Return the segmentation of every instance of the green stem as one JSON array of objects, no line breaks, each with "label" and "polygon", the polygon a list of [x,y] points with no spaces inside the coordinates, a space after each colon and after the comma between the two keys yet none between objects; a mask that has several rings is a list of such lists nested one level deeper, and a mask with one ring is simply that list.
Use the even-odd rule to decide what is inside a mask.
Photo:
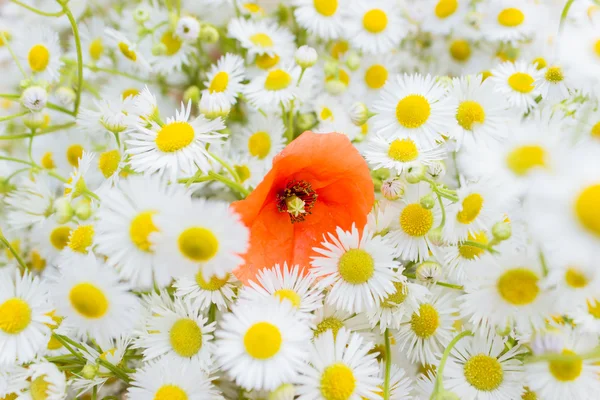
[{"label": "green stem", "polygon": [[131,381],[127,373],[118,367],[112,364],[107,361],[100,358],[97,359],[99,360],[97,360],[99,364],[105,367],[112,372],[115,376],[124,381],[124,382],[129,384]]},{"label": "green stem", "polygon": [[76,97],[74,107],[73,115],[77,116],[80,103],[81,99],[81,95],[83,84],[83,61],[81,44],[80,37],[76,21],[71,12],[68,6],[68,2],[66,0],[62,5],[64,14],[67,16],[71,25],[75,41],[77,57],[77,68],[78,76]]},{"label": "green stem", "polygon": [[559,26],[559,32],[562,32],[567,17],[572,4],[573,4],[574,0],[568,0],[565,4],[565,5],[562,11]]},{"label": "green stem", "polygon": [[11,0],[11,2],[12,2],[35,13],[39,15],[50,17],[59,17],[63,15],[63,11],[59,12],[52,13],[43,11],[28,5],[17,0]]},{"label": "green stem", "polygon": [[245,197],[249,194],[249,191],[243,187],[243,186],[236,182],[234,182],[222,176],[211,171],[208,173],[208,177],[209,176],[215,180],[219,181],[223,183],[232,189],[236,191]]},{"label": "green stem", "polygon": [[217,309],[215,304],[213,303],[210,305],[208,317],[208,322],[209,324],[215,321],[216,319],[216,311]]},{"label": "green stem", "polygon": [[389,400],[390,396],[390,386],[391,364],[391,348],[390,341],[389,328],[386,328],[384,336],[385,338],[385,348],[386,352],[385,361],[384,389],[384,397],[383,395],[384,400]]},{"label": "green stem", "polygon": [[307,68],[302,68],[302,69],[297,82],[296,87],[299,87],[301,81]]},{"label": "green stem", "polygon": [[28,269],[26,264],[22,258],[16,250],[4,236],[0,233],[0,242],[4,244],[15,258],[20,266],[24,271]]},{"label": "green stem", "polygon": [[227,170],[232,176],[234,178],[236,182],[240,182],[241,180],[239,176],[235,170],[226,162],[212,152],[208,152],[211,157],[213,158]]},{"label": "green stem", "polygon": [[[130,74],[126,73],[113,69],[98,67],[93,65],[87,64],[82,64],[82,66],[94,72],[103,72],[121,76],[144,83],[148,83],[148,81]],[[62,60],[66,63],[74,64],[76,61],[68,59],[63,58]]]},{"label": "green stem", "polygon": [[53,333],[53,337],[63,345],[70,353],[74,355],[77,359],[85,364],[87,362],[85,358],[78,352],[73,349],[69,343],[70,339],[64,336]]},{"label": "green stem", "polygon": [[496,250],[484,244],[473,241],[467,241],[469,240],[461,242],[460,241],[460,245],[475,247],[481,249],[485,250],[493,254],[497,254],[500,253]]},{"label": "green stem", "polygon": [[29,113],[29,111],[28,110],[20,113],[15,114],[2,117],[0,117],[0,122],[11,120],[25,115]]},{"label": "green stem", "polygon": [[11,56],[15,62],[18,68],[22,74],[24,78],[25,78],[29,77],[23,68],[19,60],[16,56],[9,42],[9,38],[7,36],[5,32],[1,32],[5,44]]},{"label": "green stem", "polygon": [[436,192],[436,193],[441,211],[442,215],[442,218],[439,226],[437,227],[439,228],[443,228],[445,224],[446,220],[446,212],[445,208],[443,204],[442,197],[439,193]]},{"label": "green stem", "polygon": [[[48,102],[47,104],[46,102],[46,107],[53,110],[65,113],[73,116],[73,112],[53,103]],[[0,98],[4,98],[14,100],[18,100],[20,99],[20,95],[14,94],[6,94],[2,93],[4,94],[0,94]]]},{"label": "green stem", "polygon": [[92,393],[91,400],[97,400],[97,394],[98,388],[96,384],[93,388]]},{"label": "green stem", "polygon": [[544,255],[542,251],[540,250],[539,254],[540,262],[544,276],[547,276],[549,271],[547,263]]},{"label": "green stem", "polygon": [[[445,287],[457,290],[464,290],[464,286],[460,285],[451,284],[446,282],[436,281],[435,284],[439,286]],[[403,273],[403,275],[409,278],[413,279],[417,279],[416,274],[408,273]]]},{"label": "green stem", "polygon": [[473,336],[473,333],[469,331],[463,331],[454,338],[448,345],[444,351],[438,368],[435,382],[434,387],[430,400],[436,399],[438,394],[439,393],[444,391],[443,386],[443,372],[447,360],[453,347],[465,336]]},{"label": "green stem", "polygon": [[36,167],[38,166],[30,162],[11,157],[5,156],[1,156],[0,154],[0,160],[2,160],[20,163],[23,164],[29,165],[32,167]]},{"label": "green stem", "polygon": [[288,142],[289,144],[294,138],[294,114],[295,116],[294,109],[294,101],[293,99],[290,103],[290,108],[288,112],[287,134]]}]

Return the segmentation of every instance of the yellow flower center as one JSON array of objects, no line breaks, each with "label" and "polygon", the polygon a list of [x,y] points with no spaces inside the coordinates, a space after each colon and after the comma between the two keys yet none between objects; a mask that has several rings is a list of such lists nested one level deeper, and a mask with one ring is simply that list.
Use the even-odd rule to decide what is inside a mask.
[{"label": "yellow flower center", "polygon": [[591,132],[591,136],[595,138],[600,139],[600,121],[599,121],[592,127]]},{"label": "yellow flower center", "polygon": [[6,45],[6,42],[11,40],[12,38],[12,36],[10,32],[2,30],[1,32],[0,30],[0,47],[2,47]]},{"label": "yellow flower center", "polygon": [[209,91],[210,93],[219,92],[224,92],[227,88],[229,80],[229,76],[227,72],[223,71],[219,71],[213,78],[211,82],[209,87]]},{"label": "yellow flower center", "polygon": [[332,80],[338,80],[345,84],[347,86],[349,85],[350,81],[350,77],[348,73],[344,70],[340,68],[339,70],[338,68],[337,74],[329,75],[326,77],[325,81],[328,82]]},{"label": "yellow flower center", "polygon": [[48,397],[49,382],[45,381],[46,375],[42,375],[32,380],[30,388],[30,394],[33,400],[46,400]]},{"label": "yellow flower center", "polygon": [[151,253],[152,252],[151,248],[152,244],[149,239],[150,234],[154,232],[158,232],[159,230],[154,223],[152,218],[156,211],[143,211],[136,215],[131,222],[129,232],[131,240],[137,248],[142,251]]},{"label": "yellow flower center", "polygon": [[439,315],[436,309],[430,304],[420,304],[419,313],[413,313],[410,322],[412,331],[420,338],[425,339],[433,335],[436,331],[440,324]]},{"label": "yellow flower center", "polygon": [[60,251],[68,244],[71,233],[71,228],[68,226],[59,226],[52,230],[50,234],[50,242],[54,248]]},{"label": "yellow flower center", "polygon": [[180,49],[182,45],[182,41],[172,32],[168,31],[163,34],[161,38],[161,43],[166,46],[166,55],[171,56],[177,53]]},{"label": "yellow flower center", "polygon": [[273,41],[267,34],[263,33],[256,33],[250,37],[251,42],[257,46],[264,47],[272,47],[273,45]]},{"label": "yellow flower center", "polygon": [[405,163],[416,160],[419,154],[418,148],[412,139],[395,139],[390,145],[388,152],[388,156],[393,160]]},{"label": "yellow flower center", "polygon": [[18,334],[27,328],[31,321],[31,309],[27,302],[19,298],[15,297],[7,300],[0,305],[0,330],[7,334]]},{"label": "yellow flower center", "polygon": [[247,3],[242,6],[249,12],[252,13],[262,12],[263,10],[258,4],[252,3]]},{"label": "yellow flower center", "polygon": [[586,187],[578,196],[575,203],[575,211],[580,223],[591,233],[599,237],[600,237],[600,183]]},{"label": "yellow flower center", "polygon": [[588,310],[588,313],[597,319],[600,319],[600,303],[599,301],[594,299],[593,301],[589,300],[586,301]]},{"label": "yellow flower center", "polygon": [[74,285],[69,294],[70,303],[77,312],[84,317],[91,319],[97,319],[103,317],[108,310],[109,306],[108,300],[103,291],[91,283],[85,282]]},{"label": "yellow flower center", "polygon": [[301,297],[294,290],[288,289],[280,289],[274,292],[274,296],[279,298],[281,300],[279,301],[288,300],[294,307],[299,308],[301,303]]},{"label": "yellow flower center", "polygon": [[508,79],[508,83],[511,88],[516,91],[522,93],[527,93],[531,92],[534,88],[534,78],[530,75],[526,73],[520,72],[516,72],[511,75]]},{"label": "yellow flower center", "polygon": [[365,29],[369,32],[376,34],[382,32],[386,28],[388,23],[388,19],[386,14],[383,10],[379,9],[371,9],[364,14],[363,19],[363,25]]},{"label": "yellow flower center", "polygon": [[331,48],[331,56],[336,59],[338,59],[349,50],[349,44],[347,41],[341,40],[340,41],[336,41]]},{"label": "yellow flower center", "polygon": [[424,208],[418,203],[414,203],[406,206],[399,217],[401,229],[407,234],[414,237],[421,237],[427,234],[433,226],[433,213],[429,210]]},{"label": "yellow flower center", "polygon": [[43,168],[48,169],[52,169],[56,168],[56,165],[53,159],[53,153],[51,152],[46,152],[42,157],[40,163]]},{"label": "yellow flower center", "polygon": [[219,242],[215,235],[208,229],[200,227],[191,227],[181,233],[178,239],[178,243],[179,249],[184,256],[192,261],[201,262],[205,262],[213,258],[217,253],[219,246]]},{"label": "yellow flower center", "polygon": [[454,40],[451,44],[449,50],[452,57],[457,61],[462,62],[466,61],[470,58],[471,54],[471,46],[467,40],[459,39],[461,40]]},{"label": "yellow flower center", "polygon": [[478,390],[488,392],[497,389],[501,384],[503,382],[504,374],[501,364],[496,358],[483,354],[479,354],[472,357],[465,363],[463,372],[468,383]]},{"label": "yellow flower center", "polygon": [[227,274],[223,279],[219,278],[215,275],[210,278],[208,282],[203,277],[202,271],[200,271],[195,275],[196,282],[201,289],[209,291],[216,291],[221,289],[228,281],[231,275]]},{"label": "yellow flower center", "polygon": [[532,303],[536,298],[540,290],[538,284],[539,278],[534,272],[526,268],[513,268],[503,273],[499,278],[497,282],[497,289],[500,295],[504,300],[513,305],[520,306],[526,305]]},{"label": "yellow flower center", "polygon": [[436,16],[441,19],[445,19],[455,13],[458,7],[458,0],[441,0],[436,4],[434,12]]},{"label": "yellow flower center", "polygon": [[457,213],[457,221],[463,224],[470,224],[477,218],[481,211],[484,201],[483,197],[477,193],[472,193],[467,196],[462,202],[462,210]]},{"label": "yellow flower center", "polygon": [[240,179],[241,184],[251,177],[251,172],[249,167],[245,165],[234,165],[233,167]]},{"label": "yellow flower center", "polygon": [[121,160],[121,156],[118,150],[110,150],[100,154],[98,162],[98,167],[102,173],[105,178],[109,178],[117,171],[119,164]]},{"label": "yellow flower center", "polygon": [[483,108],[479,103],[475,101],[468,100],[460,103],[457,110],[456,119],[460,126],[466,130],[472,130],[474,124],[480,124],[484,123],[485,119],[485,112]]},{"label": "yellow flower center", "polygon": [[271,148],[271,139],[268,133],[264,131],[257,131],[249,137],[248,142],[248,150],[251,155],[260,159],[264,159],[269,153]]},{"label": "yellow flower center", "polygon": [[30,67],[32,71],[37,72],[43,72],[47,67],[49,63],[50,59],[50,53],[47,47],[41,44],[36,44],[29,50],[28,57],[28,62]]},{"label": "yellow flower center", "polygon": [[[477,258],[481,256],[486,250],[473,246],[461,243],[459,243],[458,248],[459,253],[461,257],[465,259],[472,260]],[[481,231],[473,235],[469,232],[467,240],[482,244],[486,246],[489,242],[487,235],[482,231]]]},{"label": "yellow flower center", "polygon": [[273,67],[279,63],[280,59],[280,58],[276,53],[272,56],[271,56],[267,54],[263,54],[261,55],[257,55],[255,61],[255,65],[260,68],[264,70],[267,70]]},{"label": "yellow flower center", "polygon": [[244,336],[244,346],[248,354],[255,359],[264,360],[271,358],[278,353],[282,343],[282,336],[277,326],[267,322],[258,322],[251,326],[246,332]]},{"label": "yellow flower center", "polygon": [[395,292],[387,296],[382,302],[381,307],[386,308],[394,308],[399,305],[403,303],[407,296],[408,292],[405,287],[403,283],[399,282],[393,282],[395,288]]},{"label": "yellow flower center", "polygon": [[339,330],[344,326],[342,321],[337,318],[333,317],[329,317],[324,319],[319,323],[317,325],[314,331],[314,337],[316,338],[327,331],[332,330],[334,338],[335,338]]},{"label": "yellow flower center", "polygon": [[384,86],[388,78],[388,71],[384,66],[379,64],[375,64],[368,68],[365,74],[365,81],[368,87],[372,89],[378,89]]},{"label": "yellow flower center", "polygon": [[313,0],[314,7],[317,12],[322,15],[328,17],[334,15],[337,10],[338,6],[338,0]]},{"label": "yellow flower center", "polygon": [[179,387],[171,384],[167,384],[160,387],[155,394],[152,400],[188,400],[188,396],[184,390]]},{"label": "yellow flower center", "polygon": [[94,229],[92,225],[80,225],[72,231],[67,244],[69,248],[75,252],[86,253],[88,249],[92,244],[94,235]]},{"label": "yellow flower center", "polygon": [[540,70],[546,67],[547,65],[547,64],[546,60],[542,57],[536,57],[532,62],[532,64],[536,65],[536,69],[539,70]]},{"label": "yellow flower center", "polygon": [[371,255],[363,249],[348,249],[340,258],[338,264],[338,269],[341,276],[346,282],[355,285],[363,284],[369,280],[374,275],[374,261]]},{"label": "yellow flower center", "polygon": [[530,172],[530,170],[536,167],[545,167],[546,163],[545,161],[546,157],[545,149],[538,145],[526,145],[516,148],[509,153],[506,159],[507,166],[513,173],[519,176],[524,176]]},{"label": "yellow flower center", "polygon": [[599,58],[600,56],[600,39],[597,39],[594,46],[594,51]]},{"label": "yellow flower center", "polygon": [[356,386],[356,380],[352,371],[349,367],[342,363],[336,363],[326,367],[323,371],[320,382],[320,390],[321,394],[325,400],[347,400],[351,398]]},{"label": "yellow flower center", "polygon": [[264,85],[265,89],[272,91],[276,91],[284,89],[288,87],[291,83],[292,79],[291,75],[287,72],[281,69],[274,69],[269,72],[265,81]]},{"label": "yellow flower center", "polygon": [[327,107],[323,107],[320,114],[320,119],[323,120],[329,120],[334,121],[334,119],[332,111]]},{"label": "yellow flower center", "polygon": [[200,328],[196,322],[190,319],[184,318],[176,321],[171,328],[169,335],[169,341],[174,351],[179,355],[183,357],[191,357],[199,352],[202,346],[202,333]]},{"label": "yellow flower center", "polygon": [[133,97],[132,98],[138,95],[140,91],[138,89],[134,88],[128,88],[123,91],[121,95],[122,99],[124,100],[129,97]]},{"label": "yellow flower center", "polygon": [[564,76],[561,68],[557,66],[553,66],[548,68],[545,73],[545,79],[549,82],[554,83],[558,83],[563,81],[564,80]]},{"label": "yellow flower center", "polygon": [[497,19],[499,24],[506,27],[516,27],[520,25],[524,22],[525,18],[524,13],[520,10],[516,8],[507,8],[503,10],[498,14]]},{"label": "yellow flower center", "polygon": [[66,153],[66,157],[69,164],[74,167],[78,167],[79,163],[79,159],[81,159],[84,150],[82,146],[78,144],[75,144],[68,147]]},{"label": "yellow flower center", "polygon": [[431,107],[428,101],[423,95],[412,94],[405,97],[399,101],[396,107],[396,117],[399,123],[406,128],[414,129],[419,127],[426,123],[431,113]]},{"label": "yellow flower center", "polygon": [[524,400],[538,400],[537,395],[527,387],[524,387],[525,392],[521,395],[521,399]]},{"label": "yellow flower center", "polygon": [[98,61],[101,57],[104,51],[104,47],[103,42],[101,38],[97,38],[91,42],[88,49],[90,57],[95,61]]},{"label": "yellow flower center", "polygon": [[30,255],[31,259],[31,263],[30,264],[32,269],[36,271],[41,271],[45,269],[46,265],[46,260],[43,258],[41,256],[37,251],[33,250]]},{"label": "yellow flower center", "polygon": [[561,382],[568,382],[576,380],[581,374],[583,367],[583,361],[581,357],[572,351],[566,349],[562,351],[563,355],[568,357],[568,359],[562,360],[553,360],[549,361],[549,369],[554,378]]},{"label": "yellow flower center", "polygon": [[572,267],[567,269],[564,277],[566,282],[568,286],[578,289],[587,286],[589,282],[587,276],[581,271],[576,268]]},{"label": "yellow flower center", "polygon": [[135,51],[131,50],[128,44],[124,42],[120,42],[118,45],[119,49],[124,56],[130,60],[135,62],[137,59],[137,55]]},{"label": "yellow flower center", "polygon": [[194,128],[188,122],[172,122],[163,126],[158,133],[155,139],[155,142],[159,150],[163,152],[175,152],[188,146],[194,140],[195,134]]}]

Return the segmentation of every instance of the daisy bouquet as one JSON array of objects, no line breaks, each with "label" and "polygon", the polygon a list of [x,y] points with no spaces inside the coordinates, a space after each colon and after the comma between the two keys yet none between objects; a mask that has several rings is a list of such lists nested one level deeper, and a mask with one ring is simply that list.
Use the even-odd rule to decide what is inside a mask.
[{"label": "daisy bouquet", "polygon": [[366,400],[593,400],[600,389],[600,2],[596,0],[86,0],[7,0],[0,8],[0,400]]}]

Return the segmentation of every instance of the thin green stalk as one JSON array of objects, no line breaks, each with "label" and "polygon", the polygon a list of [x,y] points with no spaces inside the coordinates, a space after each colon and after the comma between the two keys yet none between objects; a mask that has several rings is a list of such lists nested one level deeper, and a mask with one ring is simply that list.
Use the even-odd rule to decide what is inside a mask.
[{"label": "thin green stalk", "polygon": [[301,81],[307,68],[302,68],[302,69],[297,82],[296,87],[299,87]]},{"label": "thin green stalk", "polygon": [[548,266],[544,255],[542,251],[540,250],[539,254],[540,262],[544,276],[547,276],[549,272]]},{"label": "thin green stalk", "polygon": [[16,118],[21,117],[29,113],[28,109],[27,111],[25,111],[15,114],[2,117],[0,117],[0,122],[11,120]]},{"label": "thin green stalk", "polygon": [[99,360],[97,360],[99,364],[105,367],[112,372],[115,376],[124,381],[124,382],[129,384],[131,381],[129,377],[125,371],[107,361],[100,358],[97,359]]},{"label": "thin green stalk", "polygon": [[389,333],[389,328],[386,328],[384,336],[385,338],[385,348],[386,352],[385,359],[385,364],[384,387],[384,400],[389,400],[390,396],[390,386],[391,364],[391,349]]},{"label": "thin green stalk", "polygon": [[5,156],[1,156],[0,154],[0,160],[2,160],[20,163],[23,164],[29,165],[32,167],[36,167],[38,166],[30,162],[12,157]]},{"label": "thin green stalk", "polygon": [[[446,282],[438,281],[437,281],[433,283],[439,286],[445,287],[457,290],[464,290],[464,286],[460,285],[451,284]],[[403,273],[403,275],[409,278],[413,279],[417,279],[416,274],[410,273]]]},{"label": "thin green stalk", "polygon": [[[73,116],[73,112],[60,106],[53,103],[48,102],[47,104],[46,102],[46,107],[53,110],[65,113]],[[14,100],[20,100],[20,95],[16,94],[6,94],[2,93],[4,94],[0,94],[0,98],[4,98]]]},{"label": "thin green stalk", "polygon": [[29,135],[28,154],[29,160],[32,162],[34,162],[32,154],[33,139],[35,136],[35,129],[32,128],[31,130],[31,134]]},{"label": "thin green stalk", "polygon": [[213,158],[227,170],[232,176],[235,180],[236,182],[240,182],[241,180],[239,176],[235,170],[227,163],[219,157],[213,153],[212,152],[208,152],[211,157]]},{"label": "thin green stalk", "polygon": [[97,400],[97,396],[98,388],[96,384],[93,388],[91,398],[93,400]]},{"label": "thin green stalk", "polygon": [[78,352],[72,348],[69,342],[73,342],[70,339],[64,336],[53,333],[52,336],[64,346],[70,353],[74,355],[77,359],[85,364],[87,362],[85,358]]},{"label": "thin green stalk", "polygon": [[216,319],[216,311],[217,309],[215,304],[213,302],[209,308],[208,321],[209,324],[215,321]]},{"label": "thin green stalk", "polygon": [[0,233],[0,242],[4,244],[15,258],[23,270],[27,270],[28,268],[26,264],[22,258],[16,250],[4,236]]},{"label": "thin green stalk", "polygon": [[444,391],[443,384],[443,373],[445,366],[447,360],[449,356],[451,351],[454,347],[463,337],[468,336],[473,336],[473,333],[469,331],[463,331],[454,338],[448,345],[444,351],[438,368],[435,382],[434,387],[430,400],[436,399],[438,394],[439,393]]},{"label": "thin green stalk", "polygon": [[564,27],[564,24],[568,15],[570,9],[574,1],[575,0],[568,0],[565,4],[565,5],[562,11],[559,26],[559,32],[563,32],[562,31]]},{"label": "thin green stalk", "polygon": [[63,11],[59,12],[52,13],[43,11],[36,8],[28,5],[17,0],[11,0],[11,3],[12,2],[35,13],[39,15],[50,17],[59,17],[63,15]]},{"label": "thin green stalk", "polygon": [[290,108],[288,112],[288,120],[287,127],[288,143],[290,143],[294,138],[294,114],[295,116],[294,109],[294,101],[293,99],[290,103]]},{"label": "thin green stalk", "polygon": [[29,77],[23,68],[19,60],[16,56],[9,42],[9,38],[7,36],[5,32],[2,32],[2,36],[5,44],[11,56],[15,62],[18,68],[22,74],[24,78],[25,78]]},{"label": "thin green stalk", "polygon": [[442,218],[439,226],[437,227],[439,228],[443,228],[445,224],[446,220],[446,212],[445,208],[443,204],[442,197],[439,193],[436,193],[441,211],[442,213]]},{"label": "thin green stalk", "polygon": [[462,245],[474,247],[485,250],[493,254],[497,254],[500,253],[496,250],[492,248],[487,245],[473,241],[464,241],[459,243]]},{"label": "thin green stalk", "polygon": [[83,61],[81,43],[80,37],[76,21],[71,12],[68,6],[68,2],[65,1],[62,5],[64,13],[68,18],[72,28],[75,41],[77,57],[77,68],[78,76],[76,97],[74,107],[73,115],[77,116],[79,107],[80,105],[82,88],[83,86]]},{"label": "thin green stalk", "polygon": [[230,180],[222,176],[211,171],[207,174],[215,180],[219,181],[223,183],[232,189],[236,191],[245,197],[249,194],[249,191],[243,187],[243,186],[236,182]]},{"label": "thin green stalk", "polygon": [[17,169],[17,170],[13,172],[5,178],[4,177],[3,182],[7,183],[15,176],[25,171],[29,171],[30,168],[20,168],[22,169]]}]

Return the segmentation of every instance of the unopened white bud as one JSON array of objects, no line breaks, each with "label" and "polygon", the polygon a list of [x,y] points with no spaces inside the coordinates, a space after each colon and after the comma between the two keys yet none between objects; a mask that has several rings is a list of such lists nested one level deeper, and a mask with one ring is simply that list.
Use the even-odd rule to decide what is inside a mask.
[{"label": "unopened white bud", "polygon": [[360,66],[361,61],[360,57],[356,52],[352,51],[348,55],[345,62],[346,66],[352,71],[356,71]]},{"label": "unopened white bud", "polygon": [[325,83],[325,88],[327,92],[333,95],[338,95],[342,93],[347,89],[347,85],[342,81],[338,79],[331,79]]},{"label": "unopened white bud", "polygon": [[68,87],[63,86],[63,87],[58,88],[55,93],[55,95],[59,103],[64,106],[68,106],[72,105],[76,98],[76,94],[74,90]]},{"label": "unopened white bud", "polygon": [[390,178],[392,179],[387,179],[383,181],[380,189],[382,194],[386,199],[391,200],[395,200],[399,198],[404,194],[406,184],[401,180],[397,178]]},{"label": "unopened white bud", "polygon": [[316,122],[316,118],[314,114],[312,113],[304,113],[299,115],[296,121],[298,128],[302,131],[308,130],[309,129],[314,126]]},{"label": "unopened white bud", "polygon": [[427,261],[422,263],[417,267],[415,271],[417,279],[423,282],[437,282],[442,276],[442,269],[440,264],[436,262],[432,261]]},{"label": "unopened white bud", "polygon": [[308,68],[313,66],[317,62],[318,56],[317,51],[313,48],[307,45],[303,45],[296,50],[295,55],[295,60],[298,65],[303,68]]},{"label": "unopened white bud", "polygon": [[33,129],[37,129],[43,127],[46,123],[46,118],[44,113],[42,112],[31,112],[33,113],[26,114],[23,118],[23,122],[28,128]]},{"label": "unopened white bud", "polygon": [[32,111],[39,111],[43,109],[46,105],[48,99],[48,95],[47,90],[40,86],[31,86],[24,90],[21,97],[21,101],[23,106]]},{"label": "unopened white bud", "polygon": [[69,199],[63,197],[58,199],[54,202],[55,216],[58,223],[62,224],[70,221],[74,214],[74,210],[71,205]]},{"label": "unopened white bud", "polygon": [[494,224],[492,228],[492,233],[495,239],[499,241],[501,241],[506,240],[510,238],[512,234],[512,227],[510,223],[511,222],[499,222],[495,224]]},{"label": "unopened white bud", "polygon": [[185,41],[193,41],[199,38],[201,26],[198,20],[192,17],[187,16],[179,19],[175,31],[176,35]]},{"label": "unopened white bud", "polygon": [[199,37],[201,41],[208,43],[216,43],[219,39],[219,34],[218,30],[214,27],[209,25],[205,25],[201,27]]},{"label": "unopened white bud", "polygon": [[447,169],[445,163],[441,161],[435,161],[433,162],[427,166],[427,172],[432,178],[436,179],[440,179],[444,177],[446,173]]},{"label": "unopened white bud", "polygon": [[167,46],[163,43],[159,41],[160,42],[156,42],[152,47],[151,50],[153,56],[157,56],[166,55],[168,50]]},{"label": "unopened white bud", "polygon": [[430,194],[427,194],[420,199],[420,205],[424,208],[428,210],[432,209],[435,205],[435,201],[434,197]]},{"label": "unopened white bud", "polygon": [[143,23],[149,20],[150,18],[150,13],[148,9],[148,8],[141,6],[136,8],[133,14],[133,17],[135,21],[139,23]]},{"label": "unopened white bud", "polygon": [[443,230],[441,227],[437,227],[432,229],[428,232],[427,237],[430,243],[435,246],[443,246],[446,244],[443,235]]},{"label": "unopened white bud", "polygon": [[86,364],[83,368],[81,372],[82,377],[86,379],[91,380],[95,378],[97,376],[99,369],[96,365],[88,364]]},{"label": "unopened white bud", "polygon": [[193,86],[188,87],[184,92],[183,98],[185,103],[186,103],[191,100],[194,103],[198,103],[201,97],[201,92],[199,88],[197,86],[193,85]]},{"label": "unopened white bud", "polygon": [[229,114],[231,110],[231,106],[227,102],[223,102],[215,101],[209,96],[203,95],[200,100],[199,105],[199,109],[200,113],[204,114],[208,119],[214,119],[220,117],[225,117]]},{"label": "unopened white bud", "polygon": [[78,202],[75,207],[75,214],[78,219],[82,220],[86,220],[91,216],[92,212],[91,202],[89,199],[85,198]]},{"label": "unopened white bud", "polygon": [[426,171],[426,167],[422,164],[417,164],[413,166],[412,166],[406,171],[406,175],[405,176],[408,183],[413,184],[419,183],[425,176]]},{"label": "unopened white bud", "polygon": [[368,109],[365,103],[359,102],[355,102],[352,106],[350,110],[350,117],[353,124],[360,127],[366,123],[369,117]]},{"label": "unopened white bud", "polygon": [[324,68],[324,72],[326,76],[333,76],[337,75],[338,71],[338,64],[336,61],[328,60],[330,61],[326,61],[323,68]]}]

